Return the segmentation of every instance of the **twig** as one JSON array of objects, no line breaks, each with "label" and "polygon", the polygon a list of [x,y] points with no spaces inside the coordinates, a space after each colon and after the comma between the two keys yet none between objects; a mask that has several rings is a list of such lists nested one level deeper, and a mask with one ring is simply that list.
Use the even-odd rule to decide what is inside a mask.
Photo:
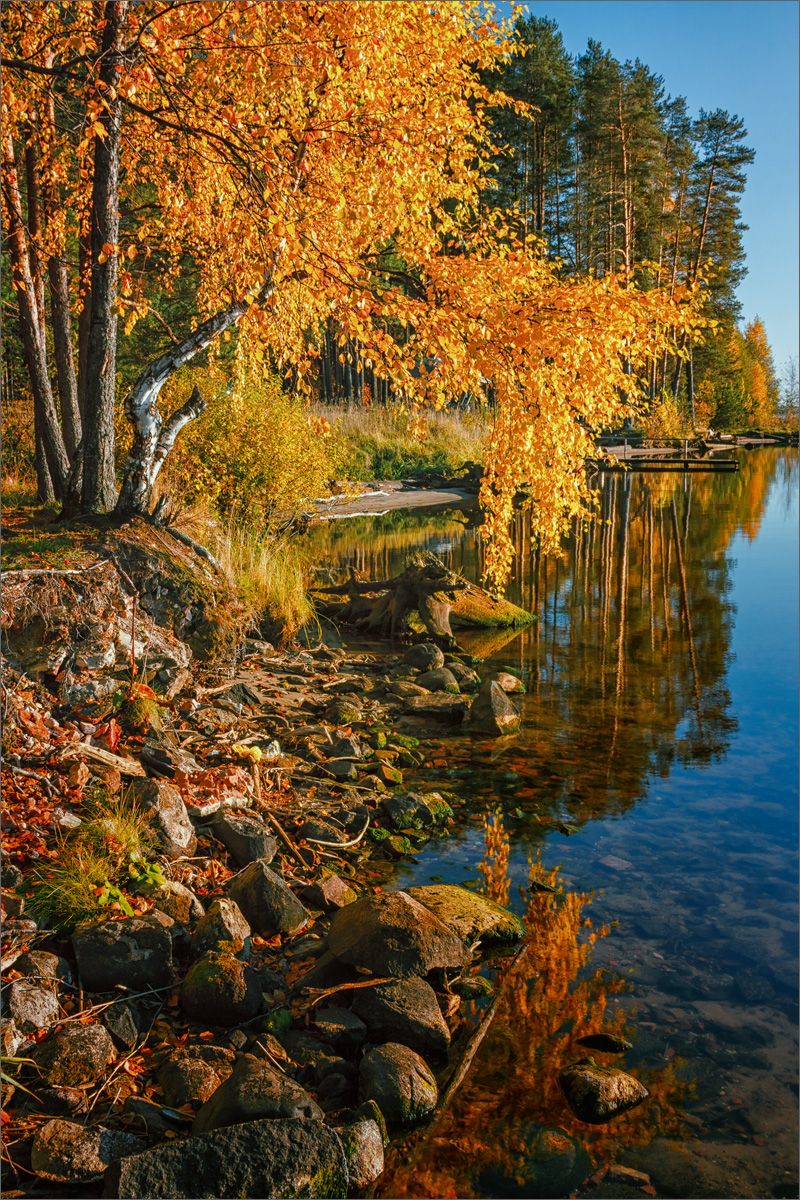
[{"label": "twig", "polygon": [[58,569],[19,569],[3,570],[1,575],[5,578],[12,575],[19,576],[52,575],[73,575],[82,574],[95,569],[108,563],[110,559],[104,558],[84,568]]},{"label": "twig", "polygon": [[319,845],[339,850],[353,847],[359,843],[366,833],[370,823],[370,818],[368,814],[364,827],[357,837],[347,842],[332,842],[310,837],[305,839],[310,844]]},{"label": "twig", "polygon": [[12,771],[25,777],[33,779],[42,784],[49,797],[51,797],[59,795],[50,780],[44,776],[10,762],[6,762],[6,766]]},{"label": "twig", "polygon": [[82,742],[76,745],[67,747],[62,754],[62,759],[70,759],[84,757],[94,760],[108,766],[115,767],[121,774],[138,777],[146,777],[146,772],[139,762],[134,761]]},{"label": "twig", "polygon": [[297,847],[285,831],[269,808],[262,804],[260,809],[275,828],[283,840],[297,859],[306,870],[311,870],[311,865],[304,858]]},{"label": "twig", "polygon": [[[313,1008],[322,1000],[331,995],[347,990],[352,990],[368,988],[390,983],[394,981],[392,977],[383,977],[362,981],[345,983],[325,989],[319,990],[317,994],[309,1000],[308,1008]],[[312,992],[317,989],[307,989],[308,992]]]}]

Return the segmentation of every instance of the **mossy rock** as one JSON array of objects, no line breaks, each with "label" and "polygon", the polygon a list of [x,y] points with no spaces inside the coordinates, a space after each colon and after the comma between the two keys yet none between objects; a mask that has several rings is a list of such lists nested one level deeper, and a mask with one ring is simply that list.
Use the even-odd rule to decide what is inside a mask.
[{"label": "mossy rock", "polygon": [[189,1018],[218,1026],[229,1027],[251,1019],[258,1014],[262,1005],[261,977],[258,971],[240,959],[229,948],[221,951],[209,951],[189,968],[180,991],[180,1005]]},{"label": "mossy rock", "polygon": [[434,913],[467,942],[481,941],[486,944],[516,941],[524,936],[524,925],[518,917],[489,898],[455,885],[439,884],[408,888],[408,893]]}]

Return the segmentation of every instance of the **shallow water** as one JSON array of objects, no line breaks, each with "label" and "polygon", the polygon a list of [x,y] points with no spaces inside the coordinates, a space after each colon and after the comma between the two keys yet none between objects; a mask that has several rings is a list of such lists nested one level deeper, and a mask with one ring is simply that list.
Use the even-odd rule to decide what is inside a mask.
[{"label": "shallow water", "polygon": [[[539,614],[538,624],[520,633],[464,634],[459,642],[494,667],[512,668],[526,681],[521,734],[492,741],[445,732],[434,749],[424,778],[469,799],[473,819],[397,871],[397,886],[445,880],[480,887],[484,813],[498,812],[509,837],[509,900],[537,930],[533,952],[505,980],[503,1002],[465,1086],[439,1129],[405,1147],[383,1190],[383,1195],[565,1196],[597,1162],[627,1163],[648,1172],[660,1196],[797,1196],[797,693],[798,569],[797,455],[764,449],[742,455],[738,474],[605,476],[599,492],[603,520],[577,528],[562,560],[541,558],[531,547],[523,515],[516,522],[517,566],[510,596]],[[352,563],[372,578],[395,572],[410,549],[425,546],[475,580],[481,572],[481,541],[473,514],[397,514],[367,523],[343,522],[319,535],[321,552],[336,571]],[[570,1115],[556,1084],[559,1068],[582,1054],[576,1035],[622,1021],[634,1047],[621,1064],[645,1081],[652,1094],[642,1107],[607,1126],[587,1127]],[[542,1126],[563,1129],[575,1142],[547,1175],[531,1166],[533,1142]],[[570,904],[526,892],[530,859],[538,855],[546,869],[560,864],[559,886],[574,894]],[[619,923],[589,945],[586,920]]]}]

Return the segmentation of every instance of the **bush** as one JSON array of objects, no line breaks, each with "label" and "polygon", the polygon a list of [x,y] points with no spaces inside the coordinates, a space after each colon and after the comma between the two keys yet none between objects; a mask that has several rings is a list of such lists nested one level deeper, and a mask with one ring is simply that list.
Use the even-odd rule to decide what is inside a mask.
[{"label": "bush", "polygon": [[326,423],[315,417],[303,402],[285,394],[275,376],[248,377],[240,383],[228,379],[218,365],[182,374],[180,384],[165,388],[163,411],[172,411],[196,383],[208,401],[208,410],[182,432],[164,469],[161,489],[189,503],[200,501],[213,505],[222,516],[240,525],[275,531],[326,490],[338,469],[338,446]]},{"label": "bush", "polygon": [[338,454],[341,474],[350,479],[396,479],[416,476],[429,472],[454,474],[468,461],[482,461],[486,426],[485,415],[452,410],[415,415],[399,404],[384,406],[351,405],[341,408],[316,408],[330,420]]}]

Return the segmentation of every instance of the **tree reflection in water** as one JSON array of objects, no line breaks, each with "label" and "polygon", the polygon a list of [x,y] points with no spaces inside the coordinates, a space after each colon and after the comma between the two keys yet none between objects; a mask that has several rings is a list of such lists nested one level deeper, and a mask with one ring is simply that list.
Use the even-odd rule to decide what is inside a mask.
[{"label": "tree reflection in water", "polygon": [[[431,1130],[423,1130],[393,1148],[378,1195],[398,1197],[465,1197],[482,1195],[482,1180],[521,1177],[530,1149],[533,1128],[560,1129],[576,1141],[592,1164],[614,1159],[616,1149],[646,1145],[658,1136],[680,1132],[682,1099],[689,1085],[681,1079],[679,1058],[656,1070],[636,1072],[651,1094],[644,1104],[601,1127],[578,1122],[566,1105],[557,1080],[562,1067],[586,1054],[576,1039],[601,1029],[635,1038],[629,1010],[609,1009],[609,999],[630,989],[626,978],[591,966],[592,947],[610,932],[609,926],[595,927],[587,912],[592,896],[563,888],[557,867],[547,871],[536,858],[530,865],[531,885],[525,916],[527,939],[525,952],[508,968],[497,967],[498,1006],[494,1020],[455,1099]],[[480,869],[488,894],[502,903],[508,897],[508,843],[501,819],[496,815],[485,822],[486,850]],[[593,1052],[598,1063],[620,1065],[620,1057]],[[470,1026],[480,1018],[474,1008],[464,1016]]]}]

